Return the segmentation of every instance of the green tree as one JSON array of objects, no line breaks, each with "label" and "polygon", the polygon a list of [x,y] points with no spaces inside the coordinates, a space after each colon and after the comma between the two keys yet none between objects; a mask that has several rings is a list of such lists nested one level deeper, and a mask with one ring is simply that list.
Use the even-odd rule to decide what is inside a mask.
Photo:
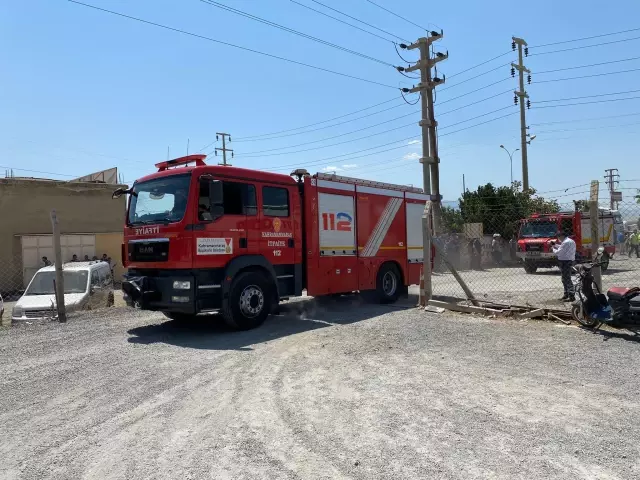
[{"label": "green tree", "polygon": [[480,187],[475,191],[465,191],[459,201],[461,215],[464,223],[482,223],[484,234],[499,233],[505,239],[510,238],[517,233],[520,220],[528,217],[534,213],[554,213],[561,210],[556,200],[547,200],[542,197],[535,195],[535,189],[529,189],[525,191],[520,190],[520,182],[515,182],[510,186],[496,187],[490,183]]},{"label": "green tree", "polygon": [[460,210],[449,206],[444,206],[441,211],[442,224],[445,231],[452,233],[460,233],[463,231],[464,219]]}]

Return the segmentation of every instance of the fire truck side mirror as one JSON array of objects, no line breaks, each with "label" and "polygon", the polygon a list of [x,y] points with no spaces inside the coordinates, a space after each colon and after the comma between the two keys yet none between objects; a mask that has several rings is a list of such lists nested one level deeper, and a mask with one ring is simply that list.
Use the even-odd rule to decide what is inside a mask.
[{"label": "fire truck side mirror", "polygon": [[219,218],[224,214],[223,197],[223,185],[222,181],[218,180],[213,180],[210,184],[209,192],[210,208],[210,212],[213,219]]}]

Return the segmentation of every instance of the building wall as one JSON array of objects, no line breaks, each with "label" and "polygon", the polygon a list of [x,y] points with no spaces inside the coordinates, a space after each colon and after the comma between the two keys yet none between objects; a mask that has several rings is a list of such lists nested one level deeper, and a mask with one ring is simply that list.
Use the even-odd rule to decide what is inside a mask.
[{"label": "building wall", "polygon": [[[61,233],[110,233],[122,231],[125,213],[125,197],[113,200],[111,195],[116,186],[105,184],[81,183],[68,183],[59,181],[9,178],[0,180],[0,293],[22,288],[22,264],[20,239],[15,235],[34,234],[52,234],[50,215],[52,209],[56,209]],[[110,255],[119,262],[119,249],[116,255]]]},{"label": "building wall", "polygon": [[96,254],[100,259],[105,252],[109,258],[110,256],[115,264],[114,273],[114,282],[120,282],[125,271],[125,270],[122,264],[121,253],[121,248],[124,236],[122,231],[118,233],[103,233],[95,235]]}]

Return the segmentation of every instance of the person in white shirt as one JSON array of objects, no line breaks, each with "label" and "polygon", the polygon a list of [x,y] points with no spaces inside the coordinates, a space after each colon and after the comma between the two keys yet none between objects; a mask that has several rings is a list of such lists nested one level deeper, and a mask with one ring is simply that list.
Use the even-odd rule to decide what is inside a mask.
[{"label": "person in white shirt", "polygon": [[575,296],[574,287],[571,278],[571,269],[575,261],[576,249],[576,244],[569,236],[569,232],[565,231],[561,231],[558,235],[559,244],[554,244],[552,247],[553,252],[556,254],[561,272],[562,281],[564,289],[564,295],[560,301],[575,301]]}]

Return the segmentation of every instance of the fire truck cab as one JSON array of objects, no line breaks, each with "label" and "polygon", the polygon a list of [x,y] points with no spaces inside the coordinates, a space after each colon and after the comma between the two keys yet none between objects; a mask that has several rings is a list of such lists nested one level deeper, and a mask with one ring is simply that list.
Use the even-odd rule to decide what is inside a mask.
[{"label": "fire truck cab", "polygon": [[422,259],[421,218],[427,196],[415,188],[324,174],[309,175],[305,170],[295,170],[291,176],[228,166],[209,166],[204,163],[205,155],[192,155],[156,164],[158,171],[136,181],[130,189],[114,191],[114,196],[130,194],[122,252],[124,264],[128,271],[123,280],[123,289],[129,303],[144,309],[161,311],[174,320],[218,310],[230,325],[240,330],[259,326],[280,300],[301,295],[304,288],[310,297],[362,291],[382,302],[393,302],[412,284],[418,283]]},{"label": "fire truck cab", "polygon": [[[575,212],[561,212],[550,214],[533,214],[529,218],[521,220],[517,243],[517,255],[522,261],[526,273],[535,273],[538,268],[551,268],[557,265],[557,259],[552,249],[553,243],[557,241],[558,231],[570,231],[570,237],[576,242],[576,262],[581,263],[591,258],[591,223],[589,213]],[[598,218],[598,226],[600,238],[600,245],[604,247],[605,251],[603,258],[602,270],[606,270],[608,265],[616,250],[616,236],[614,226],[615,219],[612,214],[605,212],[600,212]]]}]

